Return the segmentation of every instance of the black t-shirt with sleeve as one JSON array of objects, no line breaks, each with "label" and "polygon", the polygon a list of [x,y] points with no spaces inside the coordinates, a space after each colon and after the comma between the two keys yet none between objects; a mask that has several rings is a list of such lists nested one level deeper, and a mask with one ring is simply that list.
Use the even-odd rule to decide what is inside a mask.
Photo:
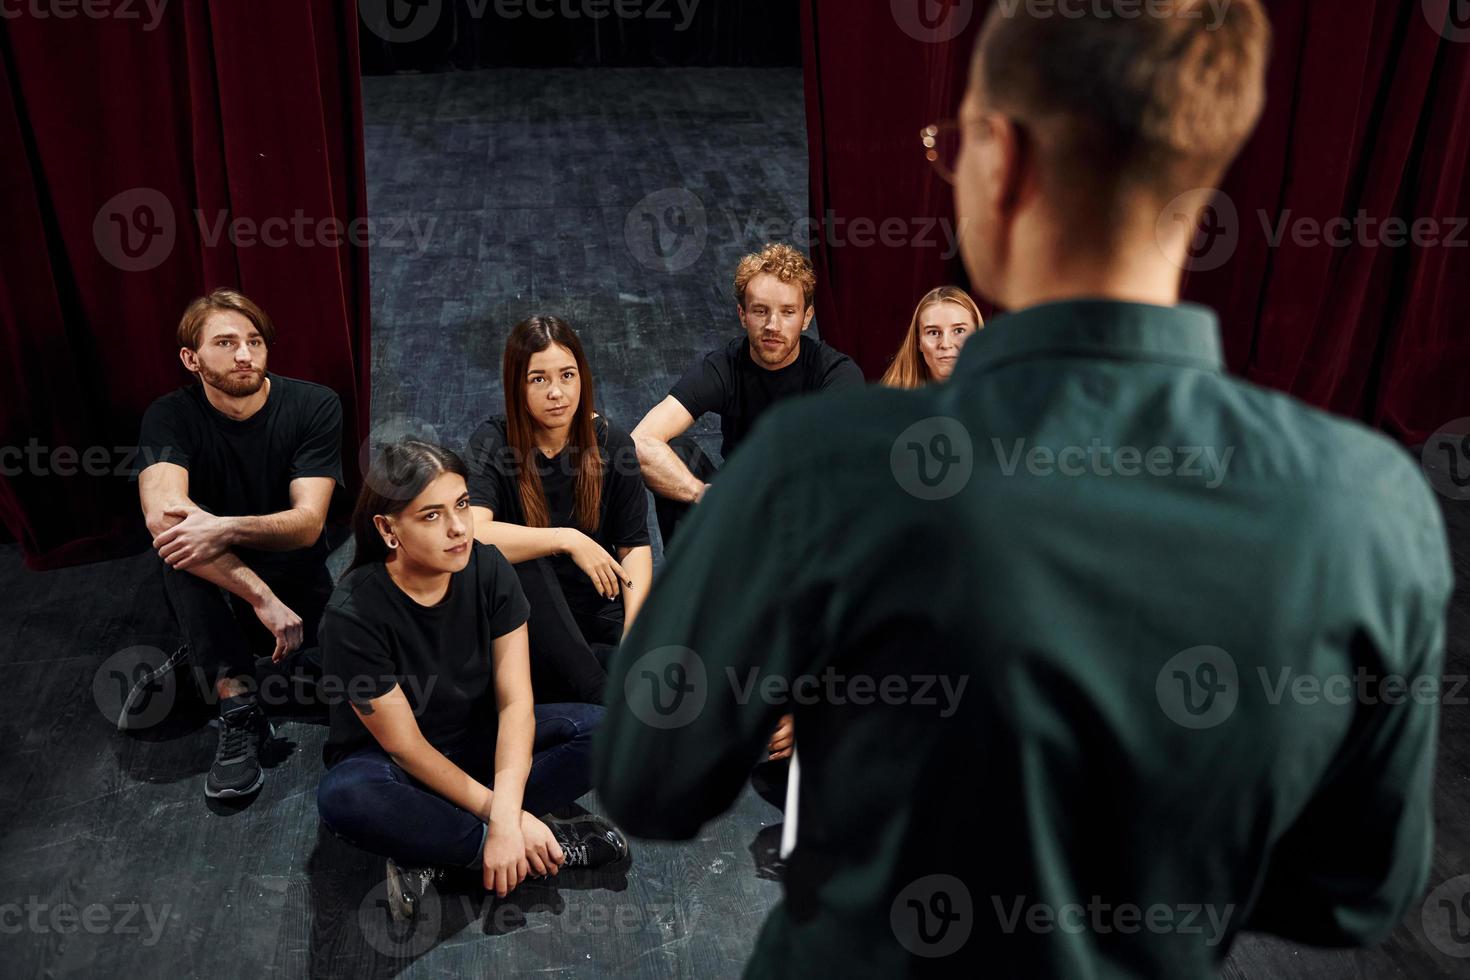
[{"label": "black t-shirt with sleeve", "polygon": [[[265,405],[247,420],[233,420],[210,405],[200,382],[160,396],[144,413],[139,440],[139,466],[162,462],[173,463],[188,470],[188,497],[200,507],[217,516],[256,516],[290,510],[290,481],[306,477],[329,477],[341,485],[342,410],[337,394],[325,386],[268,373],[270,388]],[[325,561],[328,548],[321,537],[311,547],[282,553],[236,547],[235,553],[252,568],[278,569],[300,563]]]},{"label": "black t-shirt with sleeve", "polygon": [[830,389],[863,385],[865,380],[859,368],[850,358],[815,338],[802,334],[797,361],[779,370],[768,370],[752,360],[748,338],[744,335],[734,338],[721,348],[706,354],[683,375],[670,392],[696,420],[707,412],[720,414],[722,437],[721,454],[727,459],[749,432],[760,415],[773,404],[788,397]]},{"label": "black t-shirt with sleeve", "polygon": [[[616,560],[618,549],[650,545],[651,541],[646,521],[647,501],[645,486],[632,439],[623,429],[599,416],[593,422],[603,463],[603,475],[599,524],[594,530],[583,529]],[[466,454],[471,505],[491,509],[496,520],[522,525],[526,523],[517,483],[517,460],[507,441],[507,426],[504,416],[496,416],[483,423],[471,437]],[[548,527],[578,527],[575,512],[576,453],[570,446],[551,459],[538,450],[533,450],[548,508]],[[608,604],[569,556],[557,555],[550,558],[570,607],[579,614],[593,613]]]},{"label": "black t-shirt with sleeve", "polygon": [[491,643],[525,624],[530,610],[514,571],[498,548],[475,542],[467,568],[452,575],[448,592],[437,606],[422,606],[397,586],[382,562],[373,562],[351,571],[339,582],[324,613],[320,630],[323,661],[322,692],[330,704],[329,733],[322,754],[328,768],[356,750],[376,743],[351,706],[386,694],[396,684],[403,689],[426,741],[442,752],[451,751],[473,738],[493,747],[498,721]]}]

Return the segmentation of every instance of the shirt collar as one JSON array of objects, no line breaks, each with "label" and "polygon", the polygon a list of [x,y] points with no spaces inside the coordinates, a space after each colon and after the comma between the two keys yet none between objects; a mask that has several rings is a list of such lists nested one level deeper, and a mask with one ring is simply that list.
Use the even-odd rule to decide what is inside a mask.
[{"label": "shirt collar", "polygon": [[1219,371],[1224,365],[1218,318],[1212,309],[1186,302],[1172,307],[1107,300],[1078,300],[1046,303],[995,318],[967,342],[957,369],[973,373],[992,368],[1007,361],[1060,355],[1150,361]]}]

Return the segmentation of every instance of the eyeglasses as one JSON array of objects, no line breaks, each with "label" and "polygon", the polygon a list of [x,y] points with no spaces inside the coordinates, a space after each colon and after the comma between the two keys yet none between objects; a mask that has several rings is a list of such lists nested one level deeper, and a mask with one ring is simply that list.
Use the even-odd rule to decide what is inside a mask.
[{"label": "eyeglasses", "polygon": [[957,161],[962,141],[962,130],[958,120],[949,119],[928,125],[919,132],[926,158],[941,178],[949,184],[954,185]]}]

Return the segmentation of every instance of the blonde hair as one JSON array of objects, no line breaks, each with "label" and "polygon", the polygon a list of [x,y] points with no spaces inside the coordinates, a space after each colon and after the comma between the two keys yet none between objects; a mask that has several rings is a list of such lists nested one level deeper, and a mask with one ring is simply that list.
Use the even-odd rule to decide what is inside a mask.
[{"label": "blonde hair", "polygon": [[749,283],[760,274],[771,274],[784,283],[798,283],[803,291],[804,309],[812,306],[816,284],[816,277],[812,265],[805,255],[793,247],[784,244],[770,243],[759,252],[745,256],[738,265],[734,281],[735,295],[741,308],[745,309],[746,291]]},{"label": "blonde hair", "polygon": [[179,346],[198,352],[203,328],[210,315],[217,312],[237,312],[249,320],[261,336],[268,348],[275,339],[275,329],[270,317],[255,303],[236,290],[218,287],[207,295],[193,300],[186,309],[177,328],[176,336]]},{"label": "blonde hair", "polygon": [[943,286],[930,291],[919,302],[904,340],[890,365],[880,380],[881,386],[909,389],[919,388],[935,380],[922,354],[920,343],[921,318],[926,309],[942,303],[952,303],[963,307],[973,319],[977,330],[985,325],[975,300],[965,290],[952,286]]}]

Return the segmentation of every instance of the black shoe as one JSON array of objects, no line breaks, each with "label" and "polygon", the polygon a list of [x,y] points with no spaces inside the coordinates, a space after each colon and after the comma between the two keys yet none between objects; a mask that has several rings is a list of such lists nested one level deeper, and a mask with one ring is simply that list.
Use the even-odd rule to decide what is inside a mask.
[{"label": "black shoe", "polygon": [[616,862],[626,857],[629,852],[629,845],[622,833],[602,818],[590,815],[575,820],[546,822],[564,852],[563,868],[593,868]]},{"label": "black shoe", "polygon": [[253,694],[224,698],[220,703],[219,738],[215,759],[207,777],[205,791],[207,797],[216,799],[244,797],[257,792],[264,783],[264,773],[259,760],[260,749],[263,743],[274,736],[274,729]]},{"label": "black shoe", "polygon": [[397,922],[408,922],[413,920],[422,906],[425,894],[431,891],[435,882],[440,880],[441,872],[434,868],[409,868],[401,866],[390,857],[386,861],[386,886],[389,914]]}]

